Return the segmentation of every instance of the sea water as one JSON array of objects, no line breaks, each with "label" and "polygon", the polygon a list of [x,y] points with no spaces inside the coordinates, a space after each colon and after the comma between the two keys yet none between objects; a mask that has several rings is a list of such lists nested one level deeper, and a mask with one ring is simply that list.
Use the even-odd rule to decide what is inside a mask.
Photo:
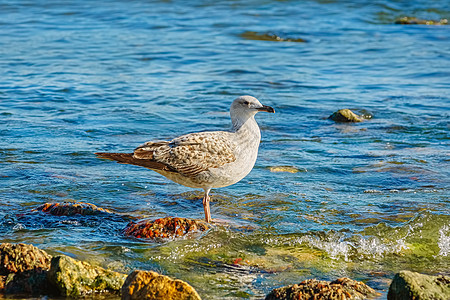
[{"label": "sea water", "polygon": [[[64,254],[124,273],[137,269],[152,270],[189,282],[204,299],[260,299],[272,289],[311,278],[331,280],[344,276],[363,281],[385,296],[391,277],[402,268],[429,274],[450,274],[449,132],[450,94],[450,26],[396,25],[394,19],[405,16],[436,20],[450,17],[449,1],[259,1],[29,1],[7,0],[0,3],[0,242],[31,243],[54,255]],[[203,218],[202,192],[180,186],[149,170],[98,159],[93,152],[130,152],[145,141],[170,139],[185,133],[206,130],[227,130],[231,126],[228,113],[229,105],[238,95],[255,95],[263,104],[273,106],[277,113],[256,115],[263,134],[258,159],[252,172],[238,184],[212,191],[211,216],[223,224],[196,238],[155,242],[127,238],[120,234],[130,217],[154,219],[167,216]],[[106,218],[95,216],[56,217],[30,212],[44,202],[85,201],[127,217]],[[330,113],[345,107],[369,118],[361,123],[342,124],[327,120]],[[288,166],[291,172],[273,172],[273,167]],[[270,36],[279,41],[262,40]]]}]

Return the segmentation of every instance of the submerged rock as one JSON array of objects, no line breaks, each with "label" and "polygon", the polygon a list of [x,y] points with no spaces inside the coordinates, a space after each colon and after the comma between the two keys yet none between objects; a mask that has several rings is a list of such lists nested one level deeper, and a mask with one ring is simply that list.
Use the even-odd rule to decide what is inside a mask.
[{"label": "submerged rock", "polygon": [[52,258],[50,270],[48,274],[48,278],[51,283],[57,290],[59,295],[64,296],[77,297],[94,293],[103,293],[107,292],[114,293],[119,293],[122,286],[126,278],[126,275],[99,267],[93,266],[85,262],[75,260],[67,256],[57,256]]},{"label": "submerged rock", "polygon": [[396,274],[389,288],[387,299],[390,300],[405,300],[409,299],[424,300],[446,300],[450,299],[450,277],[446,276],[431,276],[409,271],[401,271]]},{"label": "submerged rock", "polygon": [[419,19],[415,17],[410,17],[404,16],[406,17],[402,17],[395,20],[395,24],[414,25],[448,25],[448,21],[447,19],[433,20],[429,20]]},{"label": "submerged rock", "polygon": [[362,122],[363,120],[363,118],[357,115],[349,109],[340,109],[329,116],[329,120],[330,119],[336,122]]},{"label": "submerged rock", "polygon": [[44,251],[37,248],[32,245],[4,243],[0,245],[0,292],[8,294],[27,294],[36,295],[41,294],[50,290],[47,280],[47,272],[50,267],[51,256]]},{"label": "submerged rock", "polygon": [[156,239],[159,238],[173,238],[185,236],[190,233],[201,232],[209,229],[209,225],[205,222],[200,220],[194,220],[183,218],[166,217],[150,221],[152,220],[142,220],[135,222],[131,221],[123,231],[124,235],[140,238]]},{"label": "submerged rock", "polygon": [[374,290],[365,284],[348,278],[340,278],[332,282],[324,281],[313,279],[306,280],[298,284],[291,285],[272,290],[265,298],[267,300],[284,300],[305,299],[326,300],[367,299],[378,295]]},{"label": "submerged rock", "polygon": [[296,173],[301,171],[297,168],[292,166],[273,166],[268,169],[272,172],[281,172]]},{"label": "submerged rock", "polygon": [[194,300],[201,299],[193,287],[187,283],[180,280],[175,280],[163,275],[159,275],[158,273],[150,271],[143,271],[137,270],[129,274],[122,288],[122,300],[135,300],[155,299],[166,300],[164,299]]},{"label": "submerged rock", "polygon": [[277,42],[306,42],[306,40],[299,38],[281,37],[278,35],[274,33],[268,32],[264,33],[260,33],[252,31],[246,31],[240,35],[242,38],[250,40],[274,41]]},{"label": "submerged rock", "polygon": [[81,202],[64,202],[60,203],[46,203],[36,208],[35,210],[44,212],[49,213],[56,216],[71,216],[79,214],[82,215],[93,215],[101,213],[110,213],[112,212],[106,209],[100,208],[93,204]]}]

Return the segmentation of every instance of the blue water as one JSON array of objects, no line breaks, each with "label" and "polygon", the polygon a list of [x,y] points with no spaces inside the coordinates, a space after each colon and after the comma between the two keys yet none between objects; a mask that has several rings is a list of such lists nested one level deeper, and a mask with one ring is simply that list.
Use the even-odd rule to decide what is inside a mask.
[{"label": "blue water", "polygon": [[[394,272],[405,269],[431,274],[450,274],[449,133],[450,97],[450,26],[396,25],[394,19],[404,16],[432,19],[450,18],[449,1],[252,1],[28,1],[9,0],[0,2],[0,202],[0,241],[32,243],[54,254],[62,253],[126,273],[137,268],[155,271],[190,282],[205,299],[260,299],[273,288],[310,278],[329,279],[345,276],[365,281],[384,295]],[[97,159],[93,152],[129,152],[147,140],[170,139],[186,132],[229,129],[228,107],[236,96],[250,94],[276,109],[276,114],[260,114],[256,117],[262,129],[262,141],[255,169],[236,185],[212,191],[212,216],[231,226],[220,226],[195,239],[154,243],[124,238],[119,232],[127,223],[128,217],[52,217],[30,211],[45,202],[85,201],[125,216],[155,218],[169,216],[204,218],[200,192],[176,184],[146,169]],[[336,124],[326,118],[339,108],[349,108],[373,117],[358,124]],[[284,38],[303,38],[306,43],[262,41],[245,38],[244,32],[272,33]],[[290,166],[299,169],[298,173],[270,172],[273,166]],[[239,257],[244,263],[232,264]]]}]

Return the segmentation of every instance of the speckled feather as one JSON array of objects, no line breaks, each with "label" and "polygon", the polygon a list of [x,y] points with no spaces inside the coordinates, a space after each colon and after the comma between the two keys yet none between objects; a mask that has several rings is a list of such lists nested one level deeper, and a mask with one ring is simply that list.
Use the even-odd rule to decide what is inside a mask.
[{"label": "speckled feather", "polygon": [[221,131],[215,132],[205,132],[193,133],[181,136],[170,141],[147,142],[135,149],[133,158],[138,159],[151,160],[162,164],[167,167],[169,171],[176,172],[189,177],[195,176],[202,172],[207,171],[211,168],[217,168],[236,160],[235,154],[236,144],[230,137],[230,133]]}]

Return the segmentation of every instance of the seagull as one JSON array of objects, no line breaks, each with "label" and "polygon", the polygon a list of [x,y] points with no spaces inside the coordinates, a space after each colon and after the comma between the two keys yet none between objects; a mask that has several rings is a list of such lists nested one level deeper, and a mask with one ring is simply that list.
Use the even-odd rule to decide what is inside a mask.
[{"label": "seagull", "polygon": [[262,111],[271,113],[275,112],[273,108],[262,104],[255,98],[251,96],[240,96],[231,103],[230,113],[232,128],[228,131],[208,131],[191,133],[177,137],[170,141],[149,141],[136,148],[133,153],[95,153],[98,157],[116,161],[120,163],[140,166],[148,168],[179,184],[193,188],[200,188],[204,190],[203,203],[206,223],[212,222],[209,203],[210,199],[209,193],[211,189],[229,186],[238,182],[250,173],[256,161],[261,137],[260,129],[254,117],[257,113]]}]

